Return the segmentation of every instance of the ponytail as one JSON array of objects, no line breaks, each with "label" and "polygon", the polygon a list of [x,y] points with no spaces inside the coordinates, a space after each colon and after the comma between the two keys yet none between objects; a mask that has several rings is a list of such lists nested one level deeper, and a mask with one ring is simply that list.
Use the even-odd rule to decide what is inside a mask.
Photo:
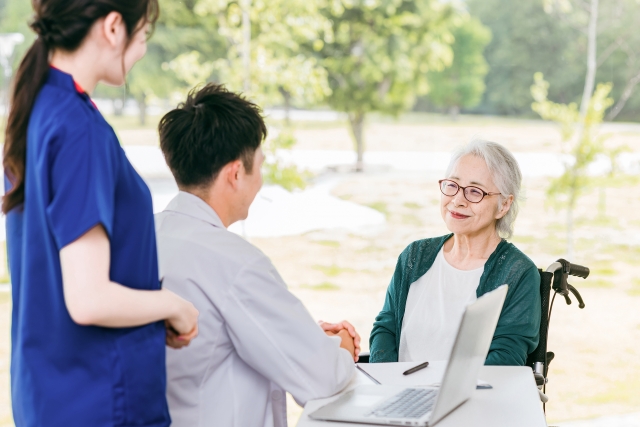
[{"label": "ponytail", "polygon": [[25,55],[19,66],[12,89],[10,100],[11,107],[5,132],[4,154],[3,163],[5,173],[11,184],[11,188],[4,196],[2,202],[2,211],[6,214],[15,207],[22,204],[24,200],[24,181],[26,165],[27,131],[30,115],[37,95],[45,81],[49,70],[49,50],[42,37],[38,37]]},{"label": "ponytail", "polygon": [[36,18],[30,27],[39,35],[23,58],[16,74],[10,97],[10,107],[5,134],[3,166],[11,187],[5,194],[2,200],[2,212],[6,214],[24,203],[27,142],[27,131],[30,117],[37,95],[44,84],[49,72],[49,61],[50,51],[57,49],[72,52],[78,48],[96,21],[112,12],[117,12],[122,15],[129,37],[136,31],[142,21],[153,25],[157,21],[159,11],[158,0],[32,0]]}]

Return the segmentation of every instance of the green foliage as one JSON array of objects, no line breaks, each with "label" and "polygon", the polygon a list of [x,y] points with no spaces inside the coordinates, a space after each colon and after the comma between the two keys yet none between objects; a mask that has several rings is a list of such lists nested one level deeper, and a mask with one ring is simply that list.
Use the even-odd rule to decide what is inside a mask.
[{"label": "green foliage", "polygon": [[475,18],[467,18],[457,27],[452,32],[455,41],[452,46],[453,54],[453,60],[450,66],[441,71],[433,71],[428,73],[428,77],[431,88],[429,98],[436,106],[448,108],[457,111],[462,107],[467,108],[475,107],[480,102],[485,89],[484,79],[489,69],[483,55],[483,51],[491,39],[491,31]]},{"label": "green foliage", "polygon": [[[325,72],[316,59],[301,54],[301,43],[313,43],[317,38],[317,33],[323,22],[316,9],[316,3],[303,0],[252,0],[249,12],[251,26],[249,84],[248,95],[258,103],[270,105],[293,102],[306,105],[320,102],[329,92]],[[195,2],[194,11],[198,16],[215,22],[215,29],[223,45],[214,55],[198,55],[199,50],[197,46],[176,57],[169,65],[178,78],[192,85],[209,79],[224,83],[230,90],[244,91],[246,70],[243,61],[243,49],[244,36],[242,24],[243,13],[242,2],[221,0],[200,0]]]},{"label": "green foliage", "polygon": [[329,240],[314,240],[313,242],[320,245],[329,247],[334,248],[338,248],[342,245],[341,244],[339,241]]},{"label": "green foliage", "polygon": [[331,93],[326,100],[333,109],[348,113],[349,120],[357,154],[356,170],[362,170],[363,155],[365,147],[363,130],[366,114],[374,112],[396,115],[413,106],[417,96],[428,93],[427,73],[432,70],[441,70],[452,62],[452,53],[450,45],[454,40],[449,29],[457,15],[451,5],[437,0],[318,0],[320,14],[325,18],[327,23],[320,33],[320,39],[306,46],[308,51],[320,58],[321,64],[327,71]]},{"label": "green foliage", "polygon": [[381,201],[378,201],[365,205],[379,212],[384,214],[386,217],[389,213],[388,206],[386,202]]},{"label": "green foliage", "polygon": [[414,202],[406,202],[402,205],[410,209],[421,209],[422,207],[423,206],[419,204]]},{"label": "green foliage", "polygon": [[608,135],[598,135],[598,127],[602,122],[606,111],[613,103],[613,99],[608,96],[612,88],[611,84],[598,84],[590,101],[584,122],[580,122],[580,116],[575,102],[568,105],[556,103],[548,100],[548,84],[541,73],[536,73],[534,77],[534,84],[531,88],[531,93],[535,101],[531,108],[546,120],[552,120],[560,125],[564,144],[564,151],[571,156],[571,161],[566,163],[564,173],[559,177],[552,180],[548,189],[547,194],[559,205],[573,211],[577,200],[590,186],[593,181],[587,174],[588,167],[595,161],[597,156],[602,154],[609,155],[610,151],[604,143]]},{"label": "green foliage", "polygon": [[475,110],[483,113],[498,114],[530,114],[530,76],[539,71],[543,72],[550,84],[550,98],[565,103],[579,101],[584,83],[586,38],[580,29],[576,28],[567,20],[545,12],[542,0],[520,0],[516,1],[494,0],[467,0],[469,13],[490,29],[493,37],[484,52],[490,71],[485,78],[486,90],[481,103]]},{"label": "green foliage", "polygon": [[[538,113],[544,120],[552,120],[560,125],[563,142],[563,151],[568,155],[570,160],[565,162],[563,174],[557,178],[552,179],[547,190],[548,199],[558,208],[565,208],[567,213],[566,231],[567,235],[567,255],[570,259],[573,255],[573,212],[579,197],[595,185],[602,187],[616,175],[615,158],[625,147],[610,148],[606,146],[605,142],[609,135],[602,135],[598,132],[606,111],[613,103],[613,99],[609,97],[612,87],[611,83],[598,84],[589,101],[586,113],[581,116],[575,103],[569,105],[556,103],[548,99],[548,91],[549,85],[544,79],[542,73],[536,73],[534,77],[534,84],[531,88],[531,93],[535,101],[532,105],[532,109]],[[607,155],[611,160],[611,168],[607,177],[594,177],[587,174],[588,167],[601,155]]]},{"label": "green foliage", "polygon": [[[148,42],[147,54],[134,67],[129,74],[127,83],[129,94],[136,99],[141,110],[140,121],[144,121],[144,110],[148,101],[163,99],[172,99],[176,102],[182,101],[187,91],[198,83],[203,83],[208,75],[201,79],[180,79],[170,65],[175,58],[196,50],[199,55],[212,57],[218,55],[223,46],[223,40],[215,32],[215,20],[208,17],[203,17],[195,13],[193,2],[187,2],[175,0],[160,0],[161,14],[152,37]],[[102,85],[97,88],[96,95],[111,98],[122,97],[122,89],[116,88],[109,88]],[[192,70],[193,74],[202,77]]]},{"label": "green foliage", "polygon": [[[542,71],[550,84],[549,97],[565,104],[580,101],[584,85],[587,43],[586,31],[589,14],[583,3],[577,0],[466,0],[470,15],[478,18],[491,30],[493,37],[485,52],[490,71],[485,80],[487,88],[481,103],[474,111],[493,114],[530,114],[529,76],[538,71]],[[628,84],[640,71],[640,33],[635,29],[640,19],[640,8],[637,0],[600,0],[598,23],[596,83],[613,82],[612,97],[619,100]],[[628,120],[636,120],[640,111],[640,85],[638,85],[618,117]]]},{"label": "green foliage", "polygon": [[355,270],[351,268],[340,267],[334,264],[330,266],[316,265],[312,266],[313,269],[323,272],[326,276],[333,277],[343,274],[343,273],[354,272]]},{"label": "green foliage", "polygon": [[335,291],[340,289],[341,288],[337,285],[326,281],[319,284],[314,285],[310,285],[304,284],[300,286],[303,288],[319,291]]},{"label": "green foliage", "polygon": [[[16,46],[13,55],[13,61],[14,70],[18,67],[19,63],[23,56],[35,39],[35,35],[28,26],[32,13],[31,3],[29,1],[9,0],[0,1],[0,33],[11,33],[15,32],[22,33],[25,37],[25,41],[21,44]],[[2,81],[5,76],[0,68],[0,87],[6,83]]]},{"label": "green foliage", "polygon": [[428,71],[443,68],[451,63],[452,55],[450,44],[454,41],[449,29],[454,12],[451,7],[441,2],[430,0],[370,0],[336,1],[324,0],[320,12],[330,25],[322,30],[320,42],[311,46],[320,58],[329,75],[329,82],[332,92],[327,100],[330,106],[339,111],[364,114],[376,111],[395,115],[413,105],[416,96],[427,93],[429,87],[426,75]]},{"label": "green foliage", "polygon": [[548,100],[548,92],[550,84],[544,78],[543,73],[539,72],[534,74],[534,85],[530,86],[531,94],[535,102],[531,104],[532,110],[539,114],[542,119],[554,121],[559,124],[561,128],[562,140],[567,142],[571,137],[575,130],[575,125],[579,119],[579,113],[577,104],[575,102],[568,104],[555,103]]},{"label": "green foliage", "polygon": [[279,185],[290,191],[297,189],[304,189],[311,174],[305,171],[301,171],[297,166],[291,164],[287,164],[280,156],[279,150],[289,150],[295,145],[296,141],[294,135],[289,131],[281,131],[276,137],[268,140],[264,147],[266,158],[263,167],[263,181],[268,184]]}]

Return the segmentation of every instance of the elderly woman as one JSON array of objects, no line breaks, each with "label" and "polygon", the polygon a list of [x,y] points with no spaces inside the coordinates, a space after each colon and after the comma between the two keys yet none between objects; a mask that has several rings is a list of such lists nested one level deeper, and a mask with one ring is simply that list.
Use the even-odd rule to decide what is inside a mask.
[{"label": "elderly woman", "polygon": [[439,181],[441,193],[441,214],[451,234],[412,242],[400,255],[386,295],[384,306],[376,318],[370,338],[370,362],[428,361],[448,359],[465,307],[479,297],[503,284],[509,284],[509,289],[485,363],[489,365],[524,365],[528,354],[534,350],[538,343],[540,319],[540,275],[534,263],[512,244],[504,239],[511,237],[518,208],[518,199],[521,182],[521,172],[513,155],[501,145],[491,142],[473,141],[453,155],[446,174],[447,178]]}]

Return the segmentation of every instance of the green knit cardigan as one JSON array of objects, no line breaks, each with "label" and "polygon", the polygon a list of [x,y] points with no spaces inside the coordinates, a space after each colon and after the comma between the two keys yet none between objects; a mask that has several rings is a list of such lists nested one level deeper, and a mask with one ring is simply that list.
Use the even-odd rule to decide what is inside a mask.
[{"label": "green knit cardigan", "polygon": [[[508,293],[496,328],[485,364],[490,365],[525,365],[528,354],[532,352],[538,344],[541,313],[540,288],[540,274],[534,263],[512,244],[502,240],[487,261],[476,292],[477,298],[503,284],[509,284]],[[399,257],[394,274],[389,285],[382,310],[376,318],[370,337],[370,362],[397,362],[403,320],[409,287],[429,270],[442,246],[453,234],[416,241],[410,244]]]}]

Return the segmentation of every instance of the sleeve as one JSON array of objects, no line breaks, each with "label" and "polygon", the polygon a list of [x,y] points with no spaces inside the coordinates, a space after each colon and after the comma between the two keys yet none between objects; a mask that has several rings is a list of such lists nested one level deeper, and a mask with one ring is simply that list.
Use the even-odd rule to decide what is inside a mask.
[{"label": "sleeve", "polygon": [[398,362],[397,334],[401,333],[397,329],[397,321],[396,316],[397,310],[396,291],[396,287],[401,283],[404,270],[404,265],[401,254],[398,260],[394,274],[390,282],[386,295],[384,304],[382,309],[375,319],[369,341],[370,349],[370,363]]},{"label": "sleeve", "polygon": [[541,313],[540,290],[540,276],[536,267],[531,263],[515,283],[509,283],[510,290],[501,313],[485,364],[490,365],[508,365],[521,366],[525,365],[528,354],[534,350],[538,344]]},{"label": "sleeve", "polygon": [[227,331],[240,357],[254,369],[292,395],[303,406],[308,400],[331,396],[342,390],[349,383],[355,372],[353,359],[350,354],[339,346],[339,341],[326,335],[312,318],[300,300],[288,291],[282,279],[268,259],[262,258],[242,268],[229,292],[223,310]]},{"label": "sleeve", "polygon": [[102,224],[110,238],[112,234],[114,211],[116,175],[116,157],[113,151],[113,144],[108,133],[97,126],[87,123],[80,129],[66,129],[53,141],[49,155],[49,192],[50,196],[46,210],[50,228],[59,250],[76,240],[96,225]]}]

